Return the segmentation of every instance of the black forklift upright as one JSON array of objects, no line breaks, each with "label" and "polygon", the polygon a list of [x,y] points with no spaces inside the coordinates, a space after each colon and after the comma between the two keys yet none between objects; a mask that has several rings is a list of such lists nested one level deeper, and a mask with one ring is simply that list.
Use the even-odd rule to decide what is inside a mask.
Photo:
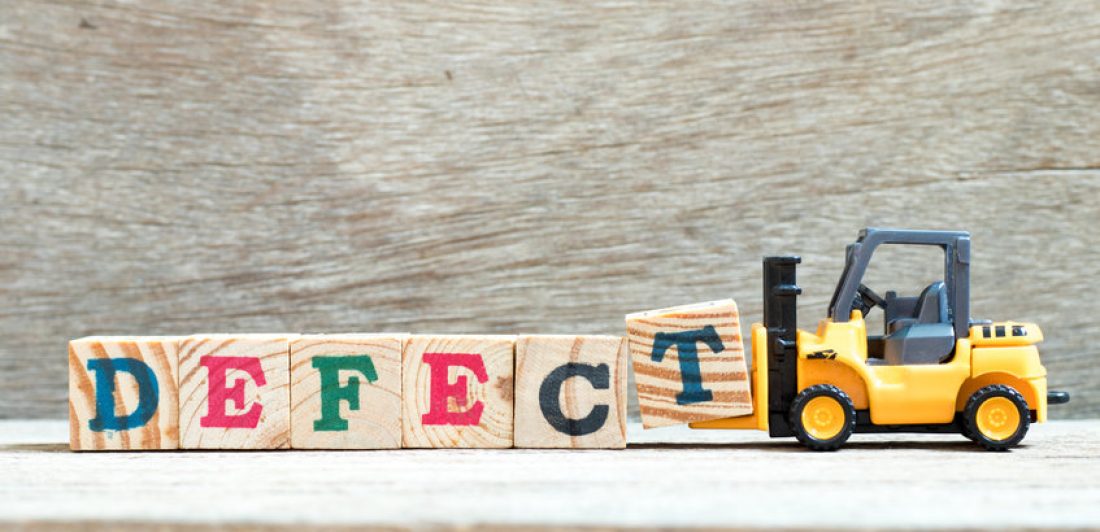
[{"label": "black forklift upright", "polygon": [[796,267],[802,260],[797,256],[775,256],[763,258],[763,282],[764,322],[768,337],[768,386],[769,434],[773,437],[794,436],[788,417],[789,410],[797,391],[797,296],[802,292],[796,283]]}]

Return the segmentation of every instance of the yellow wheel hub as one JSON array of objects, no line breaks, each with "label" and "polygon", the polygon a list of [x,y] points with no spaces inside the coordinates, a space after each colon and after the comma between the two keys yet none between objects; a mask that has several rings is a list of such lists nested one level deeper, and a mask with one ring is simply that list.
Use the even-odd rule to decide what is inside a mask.
[{"label": "yellow wheel hub", "polygon": [[808,435],[817,440],[824,441],[832,439],[841,433],[845,425],[845,413],[841,404],[832,397],[820,396],[812,399],[806,404],[801,413],[801,420],[803,428]]},{"label": "yellow wheel hub", "polygon": [[983,436],[994,441],[1003,441],[1012,437],[1018,430],[1021,422],[1021,418],[1016,405],[1010,400],[1004,397],[992,397],[983,402],[978,409],[976,417],[977,428]]}]

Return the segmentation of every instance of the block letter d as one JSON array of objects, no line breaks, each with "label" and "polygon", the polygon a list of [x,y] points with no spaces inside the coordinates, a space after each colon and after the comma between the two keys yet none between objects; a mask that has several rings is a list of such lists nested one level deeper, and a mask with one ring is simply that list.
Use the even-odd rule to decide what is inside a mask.
[{"label": "block letter d", "polygon": [[[101,358],[87,360],[87,368],[95,373],[96,417],[88,421],[90,431],[100,432],[110,430],[122,431],[142,427],[150,420],[157,410],[159,399],[159,389],[155,373],[149,366],[140,360],[132,358],[123,358],[111,359]],[[132,374],[138,386],[138,404],[133,413],[121,417],[117,416],[115,412],[116,407],[114,396],[116,381],[115,377],[119,371]]]}]

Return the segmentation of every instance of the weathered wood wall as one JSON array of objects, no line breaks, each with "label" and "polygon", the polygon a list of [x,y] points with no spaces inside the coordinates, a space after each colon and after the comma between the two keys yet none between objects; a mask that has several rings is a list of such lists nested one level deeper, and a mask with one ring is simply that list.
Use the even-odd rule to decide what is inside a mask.
[{"label": "weathered wood wall", "polygon": [[1100,2],[563,2],[236,1],[227,2],[4,0],[0,16],[0,417],[64,417],[67,339],[92,333],[188,333],[198,331],[354,331],[623,333],[623,313],[733,296],[751,321],[760,317],[760,257],[766,253],[801,252],[802,324],[810,327],[823,313],[841,265],[844,247],[865,224],[970,229],[974,233],[973,306],[976,316],[1035,320],[1044,326],[1051,385],[1072,390],[1076,399],[1056,417],[1100,415],[1100,347],[1091,342],[1100,328],[1100,64]]}]

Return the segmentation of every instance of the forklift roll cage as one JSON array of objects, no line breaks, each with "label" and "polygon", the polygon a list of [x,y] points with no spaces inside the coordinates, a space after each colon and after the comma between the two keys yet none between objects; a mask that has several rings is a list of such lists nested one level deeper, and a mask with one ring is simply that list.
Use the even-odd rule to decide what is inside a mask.
[{"label": "forklift roll cage", "polygon": [[856,241],[847,247],[845,266],[829,305],[828,316],[836,323],[848,322],[862,281],[875,250],[882,244],[925,245],[937,246],[944,250],[944,281],[947,291],[949,320],[953,325],[955,337],[962,338],[967,336],[970,325],[969,295],[970,233],[962,231],[934,231],[867,228],[861,231]]}]

